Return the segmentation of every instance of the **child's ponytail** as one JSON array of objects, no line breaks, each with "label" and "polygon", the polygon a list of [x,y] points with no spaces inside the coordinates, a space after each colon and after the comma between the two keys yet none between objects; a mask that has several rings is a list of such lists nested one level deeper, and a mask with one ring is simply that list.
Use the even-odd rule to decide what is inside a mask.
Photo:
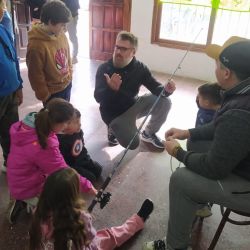
[{"label": "child's ponytail", "polygon": [[51,130],[49,119],[49,110],[45,108],[43,108],[37,113],[35,121],[35,125],[36,131],[38,138],[39,143],[43,149],[45,149],[47,145],[47,139]]}]

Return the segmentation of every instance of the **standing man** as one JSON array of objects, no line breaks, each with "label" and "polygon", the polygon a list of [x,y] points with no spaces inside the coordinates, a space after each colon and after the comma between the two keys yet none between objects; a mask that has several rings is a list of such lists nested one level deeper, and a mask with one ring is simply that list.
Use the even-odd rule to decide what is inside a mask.
[{"label": "standing man", "polygon": [[79,2],[79,0],[62,0],[66,5],[69,9],[71,11],[72,17],[70,21],[67,25],[67,29],[69,34],[69,38],[71,42],[73,47],[72,56],[72,63],[74,64],[78,62],[77,56],[78,54],[78,42],[77,31],[78,15],[78,11],[80,7]]},{"label": "standing man", "polygon": [[[166,132],[166,149],[169,154],[185,164],[186,167],[180,168],[175,171],[170,178],[169,191],[169,217],[167,238],[160,240],[149,242],[144,245],[144,250],[171,249],[187,249],[189,244],[192,225],[199,204],[204,204],[209,202],[227,207],[234,210],[239,210],[243,212],[249,212],[250,208],[250,93],[250,40],[238,37],[232,37],[225,42],[223,46],[215,45],[210,45],[205,49],[206,54],[216,60],[216,69],[215,73],[219,84],[224,91],[221,108],[219,109],[213,122],[193,129],[185,130],[173,128]],[[185,151],[175,139],[186,139],[188,138],[195,143],[201,140],[212,140],[212,144],[206,152]]]},{"label": "standing man", "polygon": [[9,130],[11,125],[19,120],[18,113],[18,106],[22,103],[23,99],[22,90],[22,80],[20,74],[19,65],[16,53],[11,35],[5,28],[1,23],[0,26],[0,143],[2,148],[4,161],[2,167],[2,171],[6,173],[6,163],[10,148],[10,139]]},{"label": "standing man", "polygon": [[[146,65],[136,59],[135,55],[138,45],[138,39],[131,33],[122,30],[117,36],[113,56],[111,60],[99,66],[96,75],[96,79],[94,96],[97,102],[100,103],[100,109],[101,117],[108,127],[108,140],[110,146],[119,144],[126,148],[137,131],[136,123],[136,119],[147,115],[153,104],[164,88],[163,94],[151,114],[151,118],[142,134],[141,140],[151,143],[156,147],[163,149],[164,145],[160,139],[155,135],[159,130],[166,119],[171,106],[171,100],[167,97],[175,91],[175,84],[170,82],[164,86],[153,77]],[[151,93],[138,97],[139,90],[143,84]],[[138,147],[141,138],[137,135],[129,149],[134,149]]]}]

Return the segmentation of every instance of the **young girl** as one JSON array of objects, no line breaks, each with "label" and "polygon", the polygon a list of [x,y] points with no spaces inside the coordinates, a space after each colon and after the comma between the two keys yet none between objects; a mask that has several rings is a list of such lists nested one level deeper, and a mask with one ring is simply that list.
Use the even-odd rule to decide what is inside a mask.
[{"label": "young girl", "polygon": [[149,216],[153,210],[153,204],[151,200],[146,199],[138,213],[133,215],[121,226],[108,229],[104,229],[96,232],[92,225],[91,215],[84,211],[84,201],[80,198],[79,181],[79,176],[75,170],[71,168],[67,168],[56,172],[49,176],[46,181],[36,209],[30,231],[30,250],[47,250],[51,249],[58,250],[111,250],[121,245],[130,238],[138,231],[142,229],[145,221]]},{"label": "young girl", "polygon": [[[58,140],[56,136],[56,133],[63,131],[71,120],[74,114],[74,107],[69,103],[62,99],[56,98],[51,100],[45,108],[41,109],[38,113],[34,112],[27,115],[24,120],[14,123],[11,127],[10,132],[11,142],[10,151],[7,162],[7,172],[8,184],[11,196],[15,201],[9,212],[9,220],[11,223],[15,222],[17,216],[23,206],[23,202],[35,206],[42,189],[47,176],[59,169],[63,169],[68,167],[60,153]],[[81,188],[82,192],[89,192],[92,194],[96,194],[96,190],[86,178],[80,176]]]}]

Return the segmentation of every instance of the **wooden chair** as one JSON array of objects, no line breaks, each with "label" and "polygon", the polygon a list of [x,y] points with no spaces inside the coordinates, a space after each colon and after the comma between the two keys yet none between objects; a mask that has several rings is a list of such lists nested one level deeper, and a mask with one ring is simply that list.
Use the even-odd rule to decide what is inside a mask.
[{"label": "wooden chair", "polygon": [[221,206],[221,208],[222,218],[220,223],[209,247],[208,246],[208,250],[212,250],[216,248],[215,247],[221,234],[226,222],[229,222],[236,225],[250,225],[250,221],[237,221],[230,218],[229,217],[230,213],[232,212],[239,215],[243,216],[250,217],[250,213],[241,212],[241,211],[232,210],[228,208],[224,211],[224,207]]}]

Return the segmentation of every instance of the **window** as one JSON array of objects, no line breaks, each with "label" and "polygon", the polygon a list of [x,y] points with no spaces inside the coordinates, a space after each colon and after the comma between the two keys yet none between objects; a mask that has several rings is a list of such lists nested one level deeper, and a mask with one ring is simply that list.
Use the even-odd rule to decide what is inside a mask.
[{"label": "window", "polygon": [[250,0],[155,0],[154,5],[154,10],[152,30],[152,42],[163,46],[186,49],[193,43],[192,50],[201,51],[207,44],[214,43],[221,44],[231,36],[235,35],[250,38]]}]

